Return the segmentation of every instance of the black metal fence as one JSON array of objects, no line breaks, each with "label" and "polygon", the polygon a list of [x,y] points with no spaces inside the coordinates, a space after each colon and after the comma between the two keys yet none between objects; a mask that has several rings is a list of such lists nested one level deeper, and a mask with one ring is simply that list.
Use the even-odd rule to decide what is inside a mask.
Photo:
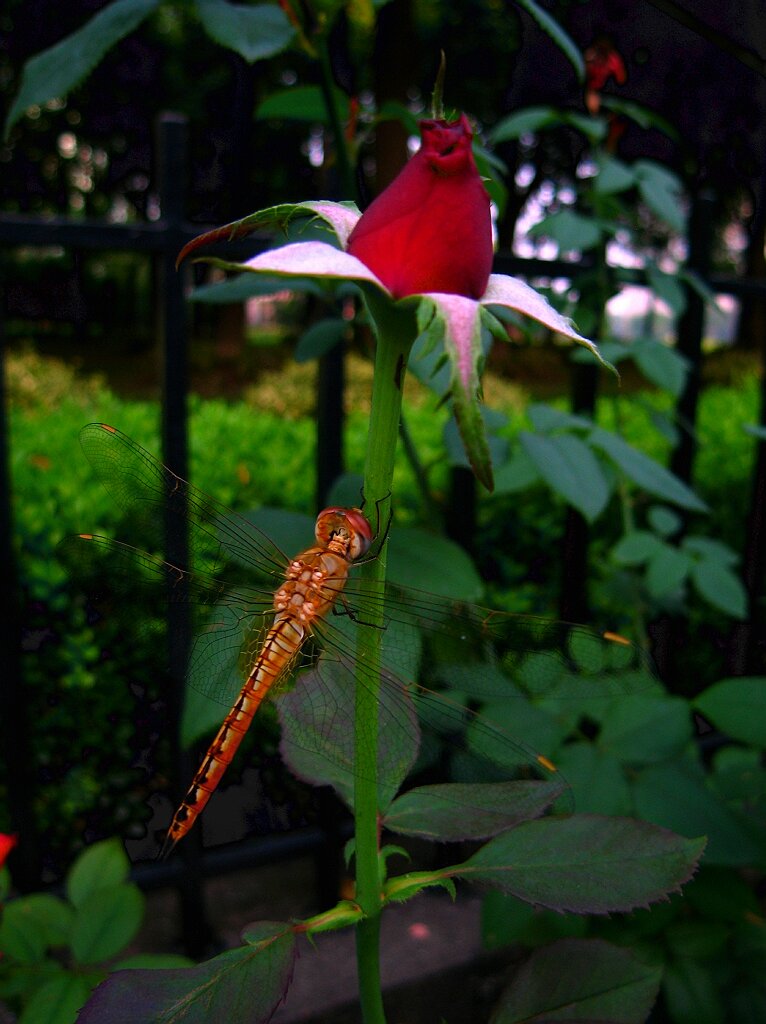
[{"label": "black metal fence", "polygon": [[[185,222],[185,183],[187,165],[187,128],[183,118],[168,113],[158,122],[157,175],[161,217],[151,223],[124,225],[0,215],[0,247],[57,245],[68,250],[105,250],[141,252],[153,256],[157,278],[158,319],[163,357],[162,392],[162,452],[165,463],[181,476],[187,476],[188,317],[185,297],[186,271],[176,272],[176,253],[201,230]],[[18,598],[18,573],[13,559],[11,493],[8,466],[8,432],[3,357],[0,361],[0,539],[3,573],[0,579],[6,612],[0,619],[4,665],[0,711],[4,757],[9,768],[9,812],[20,838],[19,855],[14,858],[14,879],[22,891],[39,886],[40,867],[36,828],[32,808],[35,783],[35,755],[31,748],[19,652],[22,627]],[[134,874],[144,887],[175,884],[181,896],[184,932],[192,953],[203,948],[209,935],[200,881],[204,876],[311,851],[317,859],[319,885],[327,884],[338,836],[315,828],[244,842],[236,848],[202,851],[198,840],[182,843],[181,856],[163,864],[141,866]],[[760,441],[751,484],[751,498],[742,551],[749,605],[748,619],[733,630],[729,662],[737,674],[755,670],[763,620],[761,603],[766,557],[766,444]],[[692,483],[695,451],[694,428],[700,385],[703,302],[696,290],[689,289],[687,310],[679,329],[679,347],[693,367],[677,409],[686,428],[671,461],[671,468],[687,483]],[[337,363],[320,371],[319,386],[326,391],[319,398],[317,479],[321,491],[341,470],[342,397]],[[702,275],[713,290],[729,292],[744,299],[766,296],[764,281],[707,273],[713,200],[703,195],[694,202],[689,266]],[[181,707],[183,671],[192,629],[184,605],[174,601],[168,606],[171,670],[178,687],[168,700],[177,738]],[[521,259],[503,252],[496,256],[494,270],[528,276],[572,275],[573,265]],[[453,488],[457,498],[448,520],[456,536],[471,528],[472,506],[462,485]],[[572,527],[569,562],[585,564],[588,539],[584,521]],[[176,739],[174,760],[177,790],[191,777],[194,767]],[[183,560],[183,538],[168,537],[168,544],[182,545],[171,553],[171,561]],[[764,373],[759,423],[766,424],[766,377]],[[269,240],[250,239],[245,250],[249,256]],[[561,607],[577,607],[577,595],[563,593]],[[761,339],[763,361],[766,366],[766,339]],[[332,898],[326,890],[318,895],[321,902]],[[575,573],[562,575],[576,586]],[[665,644],[672,648],[672,637],[665,636]],[[663,626],[672,633],[673,623]]]}]

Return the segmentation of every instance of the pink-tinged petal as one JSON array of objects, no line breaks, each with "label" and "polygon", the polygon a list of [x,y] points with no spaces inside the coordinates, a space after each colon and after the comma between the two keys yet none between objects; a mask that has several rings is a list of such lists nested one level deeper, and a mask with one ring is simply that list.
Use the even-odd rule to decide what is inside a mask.
[{"label": "pink-tinged petal", "polygon": [[604,360],[595,344],[578,333],[569,320],[556,311],[535,289],[521,280],[504,275],[492,274],[485,292],[481,299],[481,304],[485,306],[500,306],[517,311],[541,323],[550,329],[567,337],[590,350],[602,364],[613,370],[610,363]]},{"label": "pink-tinged petal", "polygon": [[294,243],[267,251],[241,264],[226,264],[232,269],[298,277],[322,277],[334,279],[344,279],[367,282],[386,292],[385,287],[365,264],[356,258],[324,242],[313,241]]},{"label": "pink-tinged petal", "polygon": [[418,325],[421,331],[425,330],[434,342],[442,341],[452,369],[451,395],[455,417],[471,465],[478,479],[489,490],[493,489],[491,459],[478,397],[480,388],[479,372],[482,359],[480,303],[464,296],[444,293],[429,293],[422,296],[418,316]]},{"label": "pink-tinged petal", "polygon": [[332,227],[342,248],[347,249],[348,238],[362,215],[354,203],[340,203],[329,201],[309,201],[297,205],[301,208],[312,211]]}]

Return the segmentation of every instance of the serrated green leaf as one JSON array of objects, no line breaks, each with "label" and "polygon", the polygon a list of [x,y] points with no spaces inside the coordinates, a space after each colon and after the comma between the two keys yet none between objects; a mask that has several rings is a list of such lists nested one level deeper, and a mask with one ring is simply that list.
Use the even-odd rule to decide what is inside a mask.
[{"label": "serrated green leaf", "polygon": [[141,924],[144,908],[144,898],[137,886],[127,883],[122,883],[110,886],[103,886],[90,893],[88,897],[80,903],[72,929],[71,949],[76,962],[80,965],[92,965],[110,959],[122,950],[135,936]]},{"label": "serrated green leaf", "polygon": [[579,438],[570,434],[546,436],[522,432],[519,436],[520,442],[541,476],[553,490],[580,511],[589,522],[594,521],[604,509],[608,501],[610,492],[609,485],[591,449]]},{"label": "serrated green leaf", "polygon": [[690,489],[664,467],[617,436],[600,428],[595,428],[591,435],[591,443],[606,453],[627,476],[644,489],[657,496],[691,511],[702,512],[708,511],[707,505]]},{"label": "serrated green leaf", "polygon": [[719,729],[734,739],[761,748],[766,748],[766,677],[739,677],[719,681],[694,699],[695,706]]},{"label": "serrated green leaf", "polygon": [[77,859],[67,875],[66,888],[69,900],[76,907],[80,907],[94,892],[103,887],[111,887],[127,879],[129,871],[129,860],[119,839],[114,838],[96,843],[86,849]]},{"label": "serrated green leaf", "polygon": [[696,589],[704,599],[714,607],[737,619],[745,619],[747,614],[747,593],[739,576],[727,566],[717,561],[706,559],[695,564],[691,571],[691,577]]},{"label": "serrated green leaf", "polygon": [[703,840],[688,840],[648,823],[626,818],[575,815],[567,818],[547,818],[525,823],[491,840],[465,863],[444,870],[455,876],[495,888],[529,902],[553,909],[578,913],[606,913],[630,910],[662,898],[688,880],[704,847]]},{"label": "serrated green leaf", "polygon": [[63,98],[91,72],[114,45],[138,27],[159,5],[159,0],[115,0],[96,14],[84,26],[53,46],[31,58],[24,66],[20,90],[9,111],[5,127],[5,136],[27,109],[55,98]]},{"label": "serrated green leaf", "polygon": [[207,35],[217,43],[237,53],[249,64],[274,56],[287,48],[295,36],[295,30],[284,11],[278,6],[270,4],[242,5],[230,3],[225,0],[194,0],[197,12]]}]

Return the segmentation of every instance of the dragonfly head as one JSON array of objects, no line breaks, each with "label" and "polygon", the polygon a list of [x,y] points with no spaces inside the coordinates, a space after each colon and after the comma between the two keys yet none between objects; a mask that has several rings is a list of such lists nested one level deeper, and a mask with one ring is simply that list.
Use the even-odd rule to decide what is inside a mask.
[{"label": "dragonfly head", "polygon": [[325,547],[336,537],[340,537],[347,542],[346,557],[353,561],[364,555],[368,550],[372,541],[372,531],[370,525],[361,510],[357,508],[330,507],[320,512],[316,520],[315,535],[318,543]]}]

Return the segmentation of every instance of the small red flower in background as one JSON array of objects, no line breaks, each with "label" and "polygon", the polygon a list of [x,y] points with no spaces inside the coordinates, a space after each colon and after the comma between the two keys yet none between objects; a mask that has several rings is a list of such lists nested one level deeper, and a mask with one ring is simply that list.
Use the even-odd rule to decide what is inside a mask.
[{"label": "small red flower in background", "polygon": [[584,53],[586,72],[586,86],[585,97],[586,107],[592,115],[598,113],[600,106],[600,100],[599,93],[610,78],[614,78],[617,83],[621,85],[627,81],[627,74],[624,62],[620,54],[613,46],[609,40],[601,38],[595,41]]},{"label": "small red flower in background", "polygon": [[422,145],[393,182],[375,199],[355,226],[348,240],[347,251],[365,264],[397,299],[413,294],[444,293],[479,299],[486,290],[491,270],[493,254],[489,197],[481,181],[471,150],[472,133],[466,115],[455,121],[427,120],[421,121]]},{"label": "small red flower in background", "polygon": [[16,835],[0,833],[0,867],[2,867],[10,852],[17,844],[18,840]]}]

